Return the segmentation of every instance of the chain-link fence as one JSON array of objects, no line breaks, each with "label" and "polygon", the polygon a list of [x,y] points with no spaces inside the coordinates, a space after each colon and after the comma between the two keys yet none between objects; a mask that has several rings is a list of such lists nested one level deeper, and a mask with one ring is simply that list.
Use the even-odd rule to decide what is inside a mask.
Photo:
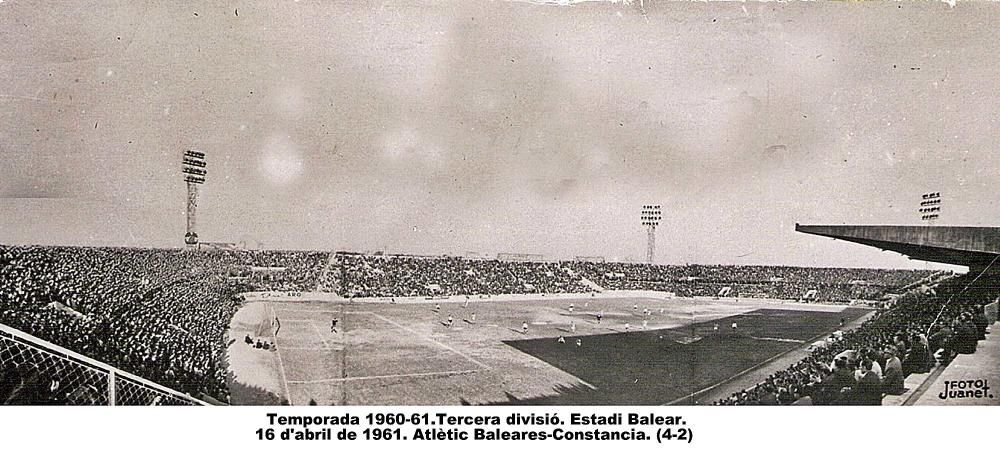
[{"label": "chain-link fence", "polygon": [[126,373],[107,365],[41,340],[15,329],[0,324],[0,404],[15,405],[206,405],[202,401]]}]

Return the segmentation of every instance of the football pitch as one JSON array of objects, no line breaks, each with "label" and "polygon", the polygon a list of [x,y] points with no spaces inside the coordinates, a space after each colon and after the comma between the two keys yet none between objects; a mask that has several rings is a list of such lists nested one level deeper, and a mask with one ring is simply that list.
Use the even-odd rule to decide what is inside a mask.
[{"label": "football pitch", "polygon": [[[233,404],[254,404],[286,401],[295,405],[450,405],[467,404],[652,405],[668,403],[731,378],[790,350],[803,349],[812,340],[836,330],[842,319],[850,322],[868,313],[870,309],[828,305],[704,299],[584,298],[523,301],[472,301],[467,303],[249,302],[233,320],[229,350]],[[243,343],[245,335],[272,345],[266,350]],[[267,394],[245,394],[237,391],[259,391]]]}]

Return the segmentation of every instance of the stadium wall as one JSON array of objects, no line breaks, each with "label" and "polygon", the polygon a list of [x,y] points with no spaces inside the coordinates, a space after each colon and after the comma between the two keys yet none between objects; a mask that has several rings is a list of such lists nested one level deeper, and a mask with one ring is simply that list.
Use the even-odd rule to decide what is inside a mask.
[{"label": "stadium wall", "polygon": [[492,302],[505,301],[509,302],[518,301],[563,300],[575,300],[591,298],[642,298],[665,299],[674,298],[676,294],[668,292],[644,291],[624,290],[620,291],[607,291],[600,293],[568,293],[546,294],[537,293],[533,294],[475,295],[396,297],[355,298],[354,302],[385,303],[424,303],[429,302],[452,303],[463,303],[467,300],[472,301],[485,301]]},{"label": "stadium wall", "polygon": [[250,292],[239,294],[247,301],[289,302],[313,301],[318,302],[339,302],[343,300],[341,296],[335,293],[325,292],[307,292],[285,291],[265,291],[261,292]]},{"label": "stadium wall", "polygon": [[[736,303],[773,304],[787,305],[798,301],[762,298],[702,296],[694,297],[677,297],[675,293],[669,292],[642,290],[607,290],[603,292],[585,293],[530,294],[478,295],[382,297],[353,298],[349,301],[356,303],[381,303],[412,304],[433,302],[444,303],[489,302],[556,301],[563,300],[633,298],[694,300],[700,301],[709,300]],[[335,293],[319,292],[301,292],[268,291],[264,292],[248,292],[241,295],[249,302],[317,302],[340,303],[348,299]],[[839,309],[849,304],[843,303],[823,303],[812,302],[802,304],[808,308],[815,309],[830,307]],[[862,307],[871,307],[854,303],[851,306]]]}]

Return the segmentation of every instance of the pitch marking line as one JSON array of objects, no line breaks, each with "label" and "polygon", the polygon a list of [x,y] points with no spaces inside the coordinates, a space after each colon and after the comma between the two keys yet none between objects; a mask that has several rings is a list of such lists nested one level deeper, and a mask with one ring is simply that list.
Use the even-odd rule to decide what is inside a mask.
[{"label": "pitch marking line", "polygon": [[[288,381],[286,375],[285,370],[278,345],[278,338],[277,334],[274,334],[273,342],[274,342],[275,351],[279,365],[286,397],[288,401],[289,405],[293,405],[292,402],[288,385]],[[277,319],[273,306],[269,306],[271,313],[273,319],[272,322]]]},{"label": "pitch marking line", "polygon": [[[314,320],[306,319],[285,319],[284,322],[293,323],[307,323],[312,329],[322,344],[325,348],[323,349],[329,349],[329,345],[325,338],[323,337],[321,332],[316,325]],[[302,350],[308,348],[300,347],[292,348],[287,346],[286,349],[297,349]]]},{"label": "pitch marking line", "polygon": [[423,373],[397,374],[371,376],[349,377],[328,379],[310,380],[298,380],[288,381],[292,384],[311,384],[368,380],[379,379],[398,378],[421,377],[443,375],[455,375],[468,374],[480,372],[480,370],[454,370],[452,371],[443,371]]},{"label": "pitch marking line", "polygon": [[759,337],[751,336],[749,337],[756,340],[775,341],[780,342],[797,343],[801,344],[807,342],[803,340],[785,338],[765,337]]},{"label": "pitch marking line", "polygon": [[[329,345],[316,325],[314,320],[304,319],[286,319],[282,322],[293,323],[301,323],[308,324],[312,329],[324,347],[329,348]],[[292,349],[287,347],[286,347],[286,349]]]},{"label": "pitch marking line", "polygon": [[441,342],[421,334],[394,321],[388,318],[374,312],[355,312],[359,314],[362,313],[371,315],[419,337],[423,338],[445,349],[457,354],[467,360],[485,369],[490,369],[489,366]]},{"label": "pitch marking line", "polygon": [[[801,344],[783,352],[777,354],[759,363],[752,366],[710,386],[684,396],[661,405],[674,405],[693,398],[721,386],[755,370],[762,368],[774,361],[793,352],[804,348]],[[855,323],[863,319],[867,320],[872,313],[868,313],[852,320],[850,323]],[[832,333],[822,334],[806,342],[810,342],[824,339]]]},{"label": "pitch marking line", "polygon": [[750,372],[763,367],[772,362],[788,354],[803,347],[795,347],[777,354],[765,360],[739,372],[729,377],[710,386],[701,389],[697,391],[660,405],[675,405],[687,400],[691,400],[693,398],[738,378]]},{"label": "pitch marking line", "polygon": [[329,348],[329,346],[326,340],[322,335],[320,331],[313,321],[309,321],[310,325],[321,342],[324,347]]}]

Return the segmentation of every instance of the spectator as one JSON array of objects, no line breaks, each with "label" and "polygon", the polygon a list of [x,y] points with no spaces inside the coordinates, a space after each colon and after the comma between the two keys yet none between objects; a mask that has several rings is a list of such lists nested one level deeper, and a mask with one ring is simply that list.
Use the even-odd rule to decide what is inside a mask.
[{"label": "spectator", "polygon": [[902,361],[902,365],[904,376],[914,373],[924,373],[928,372],[928,368],[931,360],[929,355],[929,351],[921,342],[919,336],[913,335],[909,344],[909,348]]},{"label": "spectator", "polygon": [[[931,294],[921,289],[913,290],[899,297],[891,308],[880,312],[856,328],[845,331],[842,338],[812,352],[808,357],[784,370],[775,373],[753,388],[735,393],[717,404],[753,404],[774,386],[812,397],[812,403],[817,405],[855,402],[860,397],[859,401],[874,403],[874,394],[870,391],[873,382],[869,380],[866,385],[850,385],[855,382],[850,354],[857,353],[859,363],[872,362],[869,368],[863,368],[859,380],[867,376],[877,378],[875,362],[884,358],[883,374],[886,392],[901,392],[904,378],[911,373],[926,372],[936,364],[929,348],[942,348],[948,351],[971,352],[975,350],[977,328],[969,323],[982,304],[996,300],[998,292],[991,286],[969,287],[969,281],[977,278],[958,276],[936,284],[936,293]],[[884,350],[885,356],[877,355],[879,349]],[[904,354],[903,361],[899,360],[899,353]]]},{"label": "spectator", "polygon": [[[314,288],[329,255],[319,252],[198,251],[149,249],[17,246],[0,246],[0,322],[134,374],[193,395],[226,396],[225,344],[223,340],[230,321],[241,304],[240,293],[257,289],[301,290]],[[46,375],[41,378],[54,390],[47,393],[35,386],[22,386],[14,396],[23,398],[30,388],[37,402],[52,401],[86,400],[93,395]],[[270,267],[274,272],[264,277],[250,271],[251,266]],[[13,360],[0,360],[0,370],[11,369]],[[25,374],[24,380],[40,374]]]},{"label": "spectator", "polygon": [[972,318],[971,322],[976,329],[977,336],[977,340],[985,340],[986,329],[990,324],[985,314],[984,306],[976,306],[972,313]]},{"label": "spectator", "polygon": [[853,403],[857,405],[881,405],[882,399],[882,381],[872,369],[873,363],[871,359],[863,358],[859,366],[862,374],[855,387]]},{"label": "spectator", "polygon": [[888,357],[885,362],[886,366],[885,365],[883,380],[886,394],[897,395],[901,394],[905,391],[904,384],[904,378],[902,364],[895,351],[895,347],[887,346],[885,350]]}]

